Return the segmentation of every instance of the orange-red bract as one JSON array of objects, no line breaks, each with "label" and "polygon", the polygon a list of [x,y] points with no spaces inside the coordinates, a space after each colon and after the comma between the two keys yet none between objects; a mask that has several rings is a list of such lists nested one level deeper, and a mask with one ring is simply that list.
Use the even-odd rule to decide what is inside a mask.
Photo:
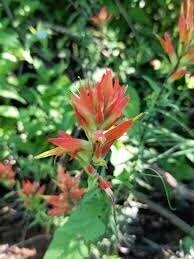
[{"label": "orange-red bract", "polygon": [[159,37],[160,42],[165,52],[170,56],[174,55],[175,54],[175,50],[172,42],[168,33],[166,31],[164,34],[164,38]]},{"label": "orange-red bract", "polygon": [[182,42],[184,44],[189,44],[192,39],[193,32],[194,28],[194,1],[192,0],[184,0],[182,6],[181,5],[181,10],[179,18],[178,26],[179,30],[179,36],[180,42]]},{"label": "orange-red bract", "polygon": [[65,213],[71,210],[75,205],[78,200],[80,200],[83,195],[84,195],[85,191],[83,188],[79,188],[79,177],[74,177],[70,176],[69,172],[64,172],[63,168],[59,168],[58,173],[58,179],[60,180],[53,180],[53,181],[59,188],[61,192],[59,195],[51,195],[47,201],[49,204],[53,206],[53,208],[47,212],[51,215],[60,215]]},{"label": "orange-red bract", "polygon": [[187,72],[187,70],[185,69],[179,69],[173,73],[170,77],[171,80],[175,80],[174,81],[179,79],[183,77]]},{"label": "orange-red bract", "polygon": [[31,196],[29,197],[36,195],[36,196],[41,195],[43,194],[45,190],[45,186],[44,185],[40,186],[38,182],[34,181],[32,182],[29,180],[23,180],[22,183],[22,187],[20,191],[20,195],[23,196]]},{"label": "orange-red bract", "polygon": [[12,168],[12,165],[10,164],[6,164],[0,163],[0,180],[6,180],[11,184],[15,183],[15,173]]},{"label": "orange-red bract", "polygon": [[49,142],[57,146],[56,148],[46,151],[40,154],[35,157],[37,159],[55,155],[58,156],[63,154],[67,154],[76,155],[82,150],[86,150],[90,149],[90,145],[89,145],[88,141],[87,141],[80,139],[74,138],[68,134],[64,132],[59,132],[59,137],[55,138],[49,138]]},{"label": "orange-red bract", "polygon": [[107,22],[111,19],[112,15],[108,13],[107,8],[104,6],[103,6],[97,15],[94,16],[90,19],[92,23],[97,25]]},{"label": "orange-red bract", "polygon": [[80,125],[82,126],[85,131],[87,136],[91,139],[91,133],[98,130],[107,130],[117,122],[121,117],[124,109],[128,102],[129,97],[125,96],[125,92],[126,88],[120,85],[117,76],[113,82],[113,77],[112,72],[108,70],[103,76],[100,82],[94,85],[96,86],[81,87],[79,95],[75,94],[72,95],[72,101],[75,112]]}]

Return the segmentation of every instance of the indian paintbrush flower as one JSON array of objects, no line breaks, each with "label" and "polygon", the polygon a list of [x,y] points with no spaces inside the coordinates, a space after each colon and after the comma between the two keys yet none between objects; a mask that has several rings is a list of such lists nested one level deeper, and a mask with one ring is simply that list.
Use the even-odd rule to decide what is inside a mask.
[{"label": "indian paintbrush flower", "polygon": [[166,32],[164,34],[164,38],[160,38],[160,42],[162,46],[166,53],[170,56],[175,54],[175,50],[169,34]]},{"label": "indian paintbrush flower", "polygon": [[158,37],[161,44],[161,45],[166,53],[166,55],[167,53],[169,57],[172,64],[175,64],[177,59],[175,49],[170,37],[170,36],[166,31],[164,34],[164,38]]},{"label": "indian paintbrush flower", "polygon": [[5,181],[11,184],[15,183],[15,173],[12,168],[12,165],[10,164],[6,164],[0,163],[0,181]]},{"label": "indian paintbrush flower", "polygon": [[30,205],[30,201],[34,198],[40,197],[45,191],[45,187],[44,185],[40,186],[38,182],[35,181],[31,182],[31,181],[27,179],[28,180],[22,180],[22,184],[21,188],[19,192],[19,196],[24,200],[24,204],[25,206],[29,206]]},{"label": "indian paintbrush flower", "polygon": [[113,83],[113,77],[111,71],[107,71],[103,76],[100,82],[94,85],[94,87],[90,86],[86,87],[81,87],[79,95],[74,93],[72,96],[72,102],[75,112],[77,118],[80,125],[84,130],[89,139],[92,137],[92,133],[98,130],[107,130],[117,122],[121,117],[124,109],[129,101],[129,97],[125,95],[126,88],[120,85],[117,76]]},{"label": "indian paintbrush flower", "polygon": [[[124,108],[125,108],[129,101],[129,97],[125,94],[126,88],[120,85],[118,78],[113,79],[113,73],[108,69],[100,81],[93,85],[81,86],[78,93],[73,93],[71,99],[73,108],[79,124],[83,128],[88,140],[84,140],[75,138],[64,132],[59,132],[59,137],[55,138],[50,138],[48,141],[57,146],[57,147],[39,155],[35,158],[41,158],[49,156],[66,154],[70,155],[70,159],[78,159],[82,164],[82,168],[90,175],[97,176],[98,181],[100,188],[106,192],[111,198],[113,201],[113,195],[110,183],[105,181],[102,177],[97,174],[97,168],[100,166],[107,166],[104,158],[113,143],[125,133],[132,126],[135,121],[140,119],[143,114],[138,115],[135,118],[122,120]],[[58,174],[59,181],[53,180],[54,183],[60,188],[61,192],[59,195],[53,195],[46,201],[55,207],[48,213],[55,215],[67,212],[72,209],[72,205],[75,201],[80,199],[84,193],[84,189],[79,189],[77,179],[72,178],[68,173],[68,172]]]},{"label": "indian paintbrush flower", "polygon": [[181,6],[181,9],[178,23],[179,39],[179,45],[176,51],[174,47],[169,35],[166,31],[163,38],[159,37],[160,42],[164,50],[168,55],[170,59],[172,68],[172,70],[168,79],[167,82],[172,83],[172,82],[181,78],[188,72],[186,68],[193,62],[194,58],[194,52],[192,44],[192,41],[194,29],[194,1],[192,0],[184,0]]},{"label": "indian paintbrush flower", "polygon": [[179,31],[179,36],[180,42],[184,44],[184,45],[188,45],[192,39],[194,27],[194,4],[193,0],[184,0],[181,7],[181,11],[180,13],[178,25]]},{"label": "indian paintbrush flower", "polygon": [[47,199],[47,203],[53,206],[53,208],[49,210],[48,214],[53,215],[60,215],[69,212],[76,204],[81,198],[84,195],[85,191],[83,188],[79,188],[79,176],[75,177],[70,176],[69,171],[64,171],[61,167],[58,171],[58,181],[53,179],[54,184],[59,187],[59,188],[61,192],[59,195],[52,195]]},{"label": "indian paintbrush flower", "polygon": [[104,23],[109,21],[111,19],[112,15],[108,13],[107,8],[104,6],[103,6],[100,11],[99,11],[97,15],[94,16],[90,19],[92,23],[96,25],[100,25]]}]

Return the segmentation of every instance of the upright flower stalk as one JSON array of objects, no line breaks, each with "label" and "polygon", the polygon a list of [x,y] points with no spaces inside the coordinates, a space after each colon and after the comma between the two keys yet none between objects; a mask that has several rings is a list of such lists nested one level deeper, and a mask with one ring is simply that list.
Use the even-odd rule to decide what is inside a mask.
[{"label": "upright flower stalk", "polygon": [[[57,146],[57,147],[39,155],[35,158],[41,158],[56,155],[69,154],[71,159],[78,159],[81,163],[82,166],[89,175],[96,175],[99,166],[106,166],[105,156],[113,143],[125,133],[133,124],[137,120],[141,118],[142,114],[141,114],[134,118],[130,119],[123,119],[123,112],[129,101],[129,97],[125,94],[126,88],[120,85],[118,77],[114,79],[111,71],[107,70],[100,82],[96,83],[94,86],[90,85],[81,86],[78,93],[72,93],[71,100],[75,115],[79,124],[83,129],[87,137],[87,140],[78,139],[71,136],[64,132],[59,132],[59,137],[55,138],[50,138],[48,141]],[[100,188],[106,191],[111,188],[110,184],[99,176],[98,181]],[[62,210],[68,210],[69,206],[65,206]],[[62,204],[58,201],[59,206]],[[69,177],[67,173],[65,177]]]},{"label": "upright flower stalk", "polygon": [[166,32],[165,31],[164,38],[159,37],[160,42],[165,52],[168,56],[170,60],[173,69],[168,79],[169,84],[170,83],[181,78],[187,73],[188,73],[188,68],[194,60],[194,46],[192,41],[193,37],[194,27],[194,1],[192,0],[184,0],[181,6],[181,9],[179,18],[178,23],[179,39],[179,43],[176,49],[170,37],[170,35]]}]

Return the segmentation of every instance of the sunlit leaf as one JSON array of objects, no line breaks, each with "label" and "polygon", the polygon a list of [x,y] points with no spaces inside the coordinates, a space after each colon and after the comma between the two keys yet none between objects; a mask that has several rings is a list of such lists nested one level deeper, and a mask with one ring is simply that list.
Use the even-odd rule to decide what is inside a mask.
[{"label": "sunlit leaf", "polygon": [[13,99],[18,101],[24,104],[27,102],[16,92],[6,90],[0,89],[0,97],[8,98],[9,99]]},{"label": "sunlit leaf", "polygon": [[0,108],[0,116],[5,117],[11,118],[15,118],[15,119],[19,117],[19,112],[17,108],[13,106],[11,106],[1,105]]}]

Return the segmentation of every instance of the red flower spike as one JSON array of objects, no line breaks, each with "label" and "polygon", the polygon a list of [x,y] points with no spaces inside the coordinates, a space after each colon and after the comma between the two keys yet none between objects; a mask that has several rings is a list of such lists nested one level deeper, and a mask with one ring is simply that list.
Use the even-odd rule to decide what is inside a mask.
[{"label": "red flower spike", "polygon": [[193,32],[194,26],[194,4],[193,0],[184,0],[184,1],[181,7],[181,10],[179,18],[178,26],[179,30],[179,34],[180,42],[181,42],[185,44],[189,44],[192,39]]},{"label": "red flower spike", "polygon": [[32,182],[28,180],[23,180],[22,183],[22,187],[18,194],[19,194],[20,197],[23,198],[24,202],[23,202],[26,207],[31,205],[30,204],[31,200],[28,199],[30,198],[37,197],[42,195],[45,191],[45,187],[44,185],[40,186],[39,187],[39,183],[34,181],[35,182]]},{"label": "red flower spike", "polygon": [[113,81],[112,71],[108,70],[103,76],[100,82],[93,87],[89,86],[85,88],[81,88],[79,96],[75,94],[72,95],[72,103],[78,120],[80,124],[85,131],[89,139],[93,138],[92,137],[92,133],[99,130],[103,131],[108,129],[116,123],[120,118],[124,109],[128,102],[129,98],[125,94],[125,87],[120,86],[117,78]]},{"label": "red flower spike", "polygon": [[59,166],[58,173],[58,181],[53,179],[52,181],[58,186],[61,191],[62,192],[58,195],[51,195],[49,199],[47,201],[48,203],[54,206],[54,208],[49,211],[50,216],[51,215],[58,215],[63,214],[71,210],[76,202],[81,199],[82,196],[84,195],[85,191],[83,188],[79,188],[78,184],[80,176],[80,172],[76,177],[71,177],[67,171],[65,172],[63,168]]},{"label": "red flower spike", "polygon": [[12,168],[12,165],[10,164],[6,164],[0,163],[0,180],[5,180],[9,182],[11,184],[15,183],[15,173]]},{"label": "red flower spike", "polygon": [[43,185],[39,187],[39,183],[34,181],[35,182],[31,182],[30,180],[23,180],[22,183],[22,187],[20,192],[20,196],[36,196],[41,195],[43,194],[45,190],[45,186]]},{"label": "red flower spike", "polygon": [[[80,87],[79,94],[72,94],[72,105],[80,125],[84,130],[88,139],[88,141],[71,137],[71,136],[63,132],[59,132],[59,138],[50,138],[49,141],[59,147],[45,152],[37,156],[36,158],[46,157],[52,155],[70,154],[70,159],[76,158],[82,162],[82,165],[88,173],[92,173],[87,169],[87,165],[91,163],[95,166],[106,166],[106,162],[103,158],[109,150],[114,141],[122,136],[132,125],[135,121],[141,118],[142,114],[139,115],[132,119],[127,120],[118,124],[118,122],[122,116],[123,111],[129,100],[129,97],[125,95],[126,88],[120,85],[118,77],[114,79],[111,71],[107,70],[100,81],[93,86]],[[61,182],[60,185],[58,184],[59,188],[61,188]],[[54,181],[56,185],[58,182]]]},{"label": "red flower spike", "polygon": [[72,209],[72,206],[67,203],[66,202],[66,196],[65,198],[63,194],[58,195],[60,196],[55,195],[51,195],[47,201],[50,205],[54,206],[54,208],[49,210],[48,213],[48,214],[53,216],[57,215],[55,216],[64,215],[62,214],[66,213]]}]

